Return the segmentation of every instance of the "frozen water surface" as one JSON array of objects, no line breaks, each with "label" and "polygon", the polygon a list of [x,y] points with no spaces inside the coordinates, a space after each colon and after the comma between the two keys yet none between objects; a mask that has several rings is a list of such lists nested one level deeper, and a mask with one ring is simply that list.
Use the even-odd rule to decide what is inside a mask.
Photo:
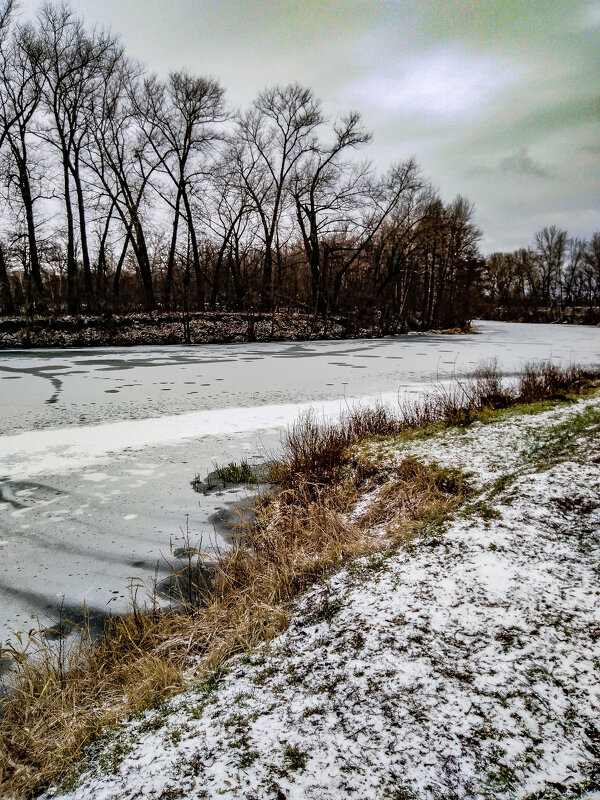
[{"label": "frozen water surface", "polygon": [[600,333],[597,328],[479,322],[476,335],[454,337],[432,334],[339,342],[284,343],[61,350],[6,351],[0,355],[0,638],[4,642],[13,630],[27,630],[39,619],[44,626],[55,623],[61,604],[69,617],[79,619],[83,600],[96,616],[128,608],[127,584],[133,576],[150,584],[168,572],[171,552],[181,546],[187,524],[193,544],[202,538],[204,547],[227,546],[227,523],[233,503],[244,494],[234,490],[203,496],[192,491],[190,480],[232,460],[260,461],[277,451],[281,433],[304,407],[314,406],[318,413],[335,414],[348,403],[422,392],[435,380],[463,374],[483,359],[497,357],[506,372],[514,371],[527,361],[539,359],[594,365],[600,364]]}]

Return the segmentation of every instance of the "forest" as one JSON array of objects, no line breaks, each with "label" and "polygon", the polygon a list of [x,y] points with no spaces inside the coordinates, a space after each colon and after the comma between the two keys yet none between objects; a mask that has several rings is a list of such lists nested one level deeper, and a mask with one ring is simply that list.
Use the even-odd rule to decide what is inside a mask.
[{"label": "forest", "polygon": [[491,316],[499,314],[511,318],[527,312],[534,316],[542,308],[558,319],[566,309],[580,309],[585,312],[583,317],[591,322],[600,320],[597,310],[600,303],[600,232],[594,232],[589,241],[576,237],[569,237],[567,231],[553,225],[536,232],[532,245],[510,252],[494,252],[484,260],[481,278],[481,307]]},{"label": "forest", "polygon": [[7,4],[3,13],[0,64],[0,168],[4,221],[0,236],[0,312],[5,316],[107,315],[137,311],[295,311],[321,318],[347,314],[379,334],[464,325],[475,313],[493,314],[500,304],[509,316],[537,306],[598,305],[600,297],[600,233],[586,243],[553,226],[537,233],[533,247],[483,258],[479,245],[482,235],[474,222],[474,206],[462,196],[445,202],[413,158],[400,160],[380,175],[367,157],[371,135],[357,112],[347,112],[328,120],[315,93],[297,84],[267,88],[244,110],[230,109],[219,81],[180,71],[162,80],[127,55],[117,35],[87,26],[67,4],[43,4],[35,22],[19,22]]}]

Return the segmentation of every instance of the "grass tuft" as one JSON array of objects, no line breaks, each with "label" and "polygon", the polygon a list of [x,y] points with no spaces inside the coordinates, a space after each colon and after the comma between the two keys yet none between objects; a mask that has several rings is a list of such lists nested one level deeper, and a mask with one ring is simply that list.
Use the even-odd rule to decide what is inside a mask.
[{"label": "grass tuft", "polygon": [[357,406],[349,410],[337,421],[319,422],[313,411],[305,412],[288,431],[283,442],[283,459],[271,466],[270,481],[284,488],[303,486],[315,498],[323,488],[339,482],[352,458],[350,449],[362,440],[373,437],[400,437],[407,440],[417,435],[432,435],[444,427],[466,427],[478,420],[486,421],[492,412],[528,404],[568,400],[598,385],[600,373],[572,366],[563,368],[545,362],[526,365],[515,382],[505,382],[496,361],[492,360],[479,365],[468,377],[449,386],[438,385],[433,392],[418,402],[404,402],[396,410],[379,403],[369,408]]},{"label": "grass tuft", "polygon": [[225,485],[230,484],[252,484],[256,483],[256,476],[247,461],[241,461],[241,463],[231,462],[226,466],[220,467],[216,465],[215,469],[217,476]]}]

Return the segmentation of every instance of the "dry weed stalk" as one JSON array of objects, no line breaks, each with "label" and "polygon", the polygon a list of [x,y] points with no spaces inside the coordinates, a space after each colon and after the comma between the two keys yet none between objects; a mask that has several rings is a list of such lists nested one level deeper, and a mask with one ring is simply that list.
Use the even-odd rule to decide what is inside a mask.
[{"label": "dry weed stalk", "polygon": [[312,497],[317,497],[323,486],[330,486],[339,480],[348,461],[348,449],[365,437],[405,434],[434,425],[463,426],[471,424],[482,411],[508,408],[518,404],[551,399],[565,399],[567,393],[575,394],[598,381],[600,373],[573,366],[558,367],[548,362],[526,365],[515,381],[505,382],[495,359],[482,363],[464,379],[456,380],[449,385],[438,384],[433,391],[417,402],[403,401],[396,411],[380,403],[368,408],[356,406],[346,412],[338,421],[320,423],[312,411],[303,414],[288,432],[283,443],[283,459],[273,473],[273,480],[281,486],[297,488],[301,483]]},{"label": "dry weed stalk", "polygon": [[189,590],[186,585],[180,609],[162,613],[155,605],[148,611],[135,605],[131,615],[112,619],[98,642],[86,636],[59,664],[50,648],[40,646],[37,658],[20,658],[15,665],[15,688],[2,700],[0,766],[1,796],[32,797],[50,783],[68,781],[86,746],[120,718],[143,709],[158,698],[166,698],[183,688],[185,676],[200,655],[203,659],[194,676],[199,681],[223,659],[273,637],[285,627],[286,617],[284,606],[305,586],[329,568],[365,551],[367,547],[359,529],[345,521],[340,513],[323,502],[306,503],[303,491],[295,498],[288,489],[286,503],[264,502],[258,508],[258,519],[239,536],[237,543],[216,562],[211,582],[193,586],[197,604],[189,604]]}]

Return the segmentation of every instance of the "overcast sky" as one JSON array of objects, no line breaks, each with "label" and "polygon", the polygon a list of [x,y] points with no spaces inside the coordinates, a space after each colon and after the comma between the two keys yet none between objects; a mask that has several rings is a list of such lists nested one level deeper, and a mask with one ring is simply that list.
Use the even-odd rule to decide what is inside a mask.
[{"label": "overcast sky", "polygon": [[[313,89],[330,115],[358,109],[375,138],[368,153],[382,169],[413,154],[447,201],[460,193],[476,204],[476,223],[484,230],[483,250],[512,249],[530,243],[536,230],[553,223],[587,239],[600,225],[600,0],[236,0],[75,0],[71,7],[90,23],[106,26],[122,38],[129,53],[161,75],[180,68],[218,78],[227,91],[230,104],[245,106],[264,86],[297,81]],[[23,17],[34,14],[39,0],[20,0]]]}]

